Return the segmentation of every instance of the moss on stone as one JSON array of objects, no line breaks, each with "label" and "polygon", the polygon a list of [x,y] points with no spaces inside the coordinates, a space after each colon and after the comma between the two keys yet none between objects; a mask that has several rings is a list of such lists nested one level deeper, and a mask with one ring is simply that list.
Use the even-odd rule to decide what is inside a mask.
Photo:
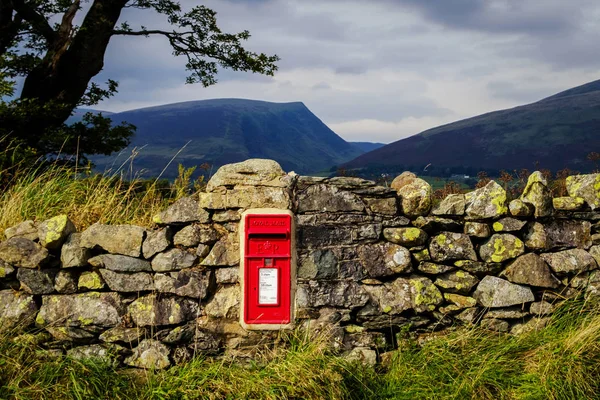
[{"label": "moss on stone", "polygon": [[360,326],[356,325],[348,325],[344,327],[345,332],[350,333],[360,333],[364,331],[364,328]]},{"label": "moss on stone", "polygon": [[524,246],[523,242],[518,238],[514,237],[513,245],[508,248],[504,241],[502,237],[496,237],[493,242],[493,246],[494,250],[490,257],[493,262],[501,262],[511,258],[514,258],[522,254]]},{"label": "moss on stone", "polygon": [[79,277],[78,288],[85,288],[93,290],[100,289],[104,287],[104,283],[102,279],[98,273],[94,272],[85,272]]},{"label": "moss on stone", "polygon": [[433,284],[425,285],[421,280],[417,279],[412,279],[408,282],[414,287],[415,291],[414,303],[416,307],[417,306],[426,305],[430,310],[433,305],[433,309],[435,309],[435,305],[439,304],[442,300],[442,296],[438,289]]},{"label": "moss on stone", "polygon": [[427,261],[431,259],[430,254],[428,249],[426,249],[413,253],[413,255],[417,261],[421,262],[422,261]]},{"label": "moss on stone", "polygon": [[436,243],[440,246],[444,246],[445,242],[446,244],[447,239],[446,235],[442,234],[436,236],[435,241],[436,239]]},{"label": "moss on stone", "polygon": [[36,317],[35,321],[37,325],[42,326],[46,324],[46,322],[42,316],[41,313],[38,313]]},{"label": "moss on stone", "polygon": [[499,187],[490,192],[490,200],[492,204],[496,206],[496,211],[499,216],[507,212],[506,201],[506,194],[505,190]]},{"label": "moss on stone", "polygon": [[506,248],[502,239],[498,238],[494,240],[494,252],[491,256],[492,261],[495,262],[501,262],[504,260],[504,256],[503,256],[506,251]]},{"label": "moss on stone", "polygon": [[89,318],[84,318],[80,316],[78,319],[80,326],[85,326],[92,325],[94,321],[93,319]]},{"label": "moss on stone", "polygon": [[64,214],[57,216],[52,218],[46,221],[46,234],[44,238],[40,238],[43,245],[47,245],[49,243],[55,242],[60,240],[65,229],[68,223],[68,216]]},{"label": "moss on stone", "polygon": [[403,232],[403,239],[407,241],[414,241],[420,238],[421,234],[421,230],[417,228],[406,228]]}]

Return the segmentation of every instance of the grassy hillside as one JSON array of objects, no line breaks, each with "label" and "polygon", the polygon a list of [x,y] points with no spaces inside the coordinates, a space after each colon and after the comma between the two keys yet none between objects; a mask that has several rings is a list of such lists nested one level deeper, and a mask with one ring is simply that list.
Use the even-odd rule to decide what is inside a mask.
[{"label": "grassy hillside", "polygon": [[600,81],[595,81],[566,91],[534,103],[506,110],[497,111],[427,130],[419,134],[390,144],[360,156],[346,164],[345,168],[356,169],[372,168],[421,170],[430,163],[427,171],[455,173],[474,173],[480,170],[504,170],[544,168],[556,171],[565,168],[586,172],[594,169],[594,164],[585,158],[589,153],[600,149]]},{"label": "grassy hillside", "polygon": [[[294,171],[298,173],[314,173],[349,160],[363,152],[335,134],[302,103],[275,103],[237,99],[219,99],[179,103],[112,114],[111,118],[116,123],[127,121],[137,126],[137,132],[129,149],[122,152],[121,157],[94,157],[93,161],[102,169],[121,164],[131,153],[132,148],[139,149],[133,164],[135,169],[147,169],[147,176],[157,176],[175,155],[176,162],[188,166],[209,163],[215,171],[218,166],[251,158],[269,158],[278,161],[286,171]],[[170,167],[164,176],[172,178],[176,175],[176,168]]]},{"label": "grassy hillside", "polygon": [[368,152],[382,147],[386,145],[384,143],[372,142],[349,142],[354,146],[359,148],[362,152]]}]

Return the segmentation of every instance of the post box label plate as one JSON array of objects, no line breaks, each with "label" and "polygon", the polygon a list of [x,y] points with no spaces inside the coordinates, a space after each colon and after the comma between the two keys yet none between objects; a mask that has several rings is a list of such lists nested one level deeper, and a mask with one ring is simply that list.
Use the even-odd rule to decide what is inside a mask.
[{"label": "post box label plate", "polygon": [[278,268],[259,268],[259,305],[279,305],[278,296]]}]

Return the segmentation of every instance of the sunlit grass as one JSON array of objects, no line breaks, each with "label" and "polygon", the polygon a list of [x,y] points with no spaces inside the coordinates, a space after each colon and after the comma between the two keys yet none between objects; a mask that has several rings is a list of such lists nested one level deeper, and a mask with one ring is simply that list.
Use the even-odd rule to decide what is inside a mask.
[{"label": "sunlit grass", "polygon": [[600,392],[600,315],[596,306],[579,301],[570,301],[560,308],[547,327],[526,333],[518,337],[486,331],[479,328],[459,328],[448,335],[435,338],[421,345],[409,340],[402,342],[388,365],[374,368],[348,362],[330,351],[326,340],[297,331],[283,335],[276,348],[260,352],[252,362],[233,358],[196,358],[191,362],[162,371],[120,370],[105,364],[61,358],[42,357],[43,352],[32,345],[23,347],[12,342],[13,335],[5,335],[0,341],[0,398],[38,399],[594,399]]}]

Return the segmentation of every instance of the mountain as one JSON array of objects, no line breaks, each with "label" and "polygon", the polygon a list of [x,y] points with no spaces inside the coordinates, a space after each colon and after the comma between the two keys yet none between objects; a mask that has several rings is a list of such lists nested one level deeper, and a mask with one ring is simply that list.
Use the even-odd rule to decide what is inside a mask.
[{"label": "mountain", "polygon": [[430,129],[408,138],[397,141],[362,155],[344,165],[345,168],[359,170],[361,174],[403,170],[426,171],[431,175],[445,176],[454,173],[474,174],[481,170],[497,171],[502,169],[509,170],[525,168],[529,169],[546,168],[554,171],[566,168],[583,172],[591,171],[595,165],[585,158],[592,151],[600,152],[600,79],[557,94],[534,103],[513,108],[489,113]]},{"label": "mountain", "polygon": [[86,113],[89,112],[96,114],[97,113],[101,113],[105,116],[109,116],[113,114],[112,112],[83,108],[78,108],[76,109],[75,109],[72,115],[67,119],[66,124],[70,124],[81,121]]},{"label": "mountain", "polygon": [[305,174],[323,171],[354,158],[363,152],[334,133],[301,102],[279,103],[238,99],[215,99],[171,104],[110,114],[114,123],[126,121],[138,127],[130,146],[117,157],[91,157],[99,169],[114,168],[124,162],[134,149],[139,150],[133,161],[133,168],[146,170],[145,176],[158,176],[174,156],[173,161],[163,177],[176,177],[178,162],[188,167],[209,163],[212,171],[223,164],[240,161],[250,158],[269,158],[278,161],[285,170]]},{"label": "mountain", "polygon": [[360,152],[367,152],[372,151],[381,147],[385,146],[385,144],[384,143],[372,142],[349,142],[356,147],[362,151]]}]

